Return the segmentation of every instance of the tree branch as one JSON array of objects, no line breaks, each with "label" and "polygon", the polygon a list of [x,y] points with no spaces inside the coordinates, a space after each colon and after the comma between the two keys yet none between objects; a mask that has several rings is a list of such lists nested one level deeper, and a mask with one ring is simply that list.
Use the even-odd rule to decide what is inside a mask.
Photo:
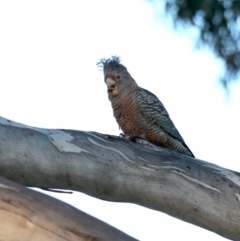
[{"label": "tree branch", "polygon": [[131,142],[123,138],[89,132],[66,130],[43,129],[26,126],[1,118],[0,119],[0,175],[28,186],[34,187],[76,190],[109,201],[130,202],[163,212],[180,219],[212,231],[232,240],[240,240],[240,174],[209,163],[163,149]]},{"label": "tree branch", "polygon": [[17,241],[19,240],[32,241],[36,240],[53,241],[110,241],[114,240],[121,241],[137,241],[116,229],[97,219],[92,217],[81,211],[56,199],[32,190],[26,188],[20,185],[7,180],[3,178],[0,178],[0,217],[1,223],[0,234],[1,240]]}]

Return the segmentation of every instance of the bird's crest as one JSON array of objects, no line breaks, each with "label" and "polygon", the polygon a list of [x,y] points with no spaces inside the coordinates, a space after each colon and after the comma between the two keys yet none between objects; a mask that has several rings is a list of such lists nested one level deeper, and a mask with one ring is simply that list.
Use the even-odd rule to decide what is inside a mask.
[{"label": "bird's crest", "polygon": [[107,59],[105,58],[100,59],[97,64],[97,66],[101,67],[104,71],[109,68],[112,69],[120,67],[127,69],[120,63],[121,61],[119,56],[113,56]]}]

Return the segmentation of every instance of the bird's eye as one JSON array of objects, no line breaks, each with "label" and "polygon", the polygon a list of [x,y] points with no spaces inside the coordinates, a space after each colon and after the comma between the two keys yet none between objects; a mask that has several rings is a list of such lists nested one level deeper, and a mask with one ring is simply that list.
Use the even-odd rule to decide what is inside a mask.
[{"label": "bird's eye", "polygon": [[120,79],[120,77],[121,76],[117,75],[117,79]]}]

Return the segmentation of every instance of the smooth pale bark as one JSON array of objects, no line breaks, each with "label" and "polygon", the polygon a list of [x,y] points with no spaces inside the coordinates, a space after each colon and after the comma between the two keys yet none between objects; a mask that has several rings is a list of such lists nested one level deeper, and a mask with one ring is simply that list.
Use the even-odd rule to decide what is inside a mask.
[{"label": "smooth pale bark", "polygon": [[0,175],[28,186],[44,188],[51,188],[77,190],[96,197],[111,201],[128,202],[135,203],[153,209],[161,211],[180,219],[212,231],[232,240],[240,240],[240,174],[206,162],[163,149],[131,142],[123,138],[87,132],[67,130],[52,130],[29,127],[0,118]]},{"label": "smooth pale bark", "polygon": [[23,240],[26,241],[51,241],[114,241],[137,241],[116,229],[99,220],[84,213],[67,204],[48,196],[32,190],[28,189],[23,186],[7,180],[1,177],[0,179],[0,240],[15,241]]}]

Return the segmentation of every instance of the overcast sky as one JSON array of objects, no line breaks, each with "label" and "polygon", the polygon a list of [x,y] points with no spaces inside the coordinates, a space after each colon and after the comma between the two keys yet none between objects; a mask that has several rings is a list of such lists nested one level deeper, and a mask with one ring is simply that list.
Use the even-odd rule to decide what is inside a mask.
[{"label": "overcast sky", "polygon": [[[95,63],[101,58],[119,54],[123,63],[140,86],[153,92],[164,104],[177,128],[196,157],[239,172],[240,168],[239,138],[240,134],[240,117],[239,113],[240,97],[240,83],[235,84],[231,89],[231,94],[228,100],[218,81],[223,67],[220,61],[216,59],[208,49],[199,51],[194,49],[194,38],[196,31],[182,31],[181,35],[172,30],[168,21],[157,17],[157,12],[147,1],[135,0],[119,0],[65,1],[57,0],[0,1],[0,78],[1,88],[0,100],[1,110],[0,115],[21,123],[39,127],[87,130],[118,135],[120,132],[113,116],[111,106],[108,100],[102,73]],[[159,212],[131,204],[112,203],[99,200],[80,193],[75,193],[71,195],[61,194],[55,196],[98,218],[107,222],[141,241],[158,240],[206,240],[217,241],[226,240],[215,234],[181,221]]]}]

